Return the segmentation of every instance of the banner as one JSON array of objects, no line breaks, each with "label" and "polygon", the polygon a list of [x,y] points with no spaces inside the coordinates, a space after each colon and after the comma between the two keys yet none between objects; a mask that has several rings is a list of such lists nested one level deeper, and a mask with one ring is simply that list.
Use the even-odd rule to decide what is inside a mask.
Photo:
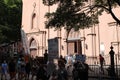
[{"label": "banner", "polygon": [[30,52],[28,44],[28,40],[25,32],[23,32],[25,31],[21,29],[21,35],[23,46],[25,54],[29,54]]}]

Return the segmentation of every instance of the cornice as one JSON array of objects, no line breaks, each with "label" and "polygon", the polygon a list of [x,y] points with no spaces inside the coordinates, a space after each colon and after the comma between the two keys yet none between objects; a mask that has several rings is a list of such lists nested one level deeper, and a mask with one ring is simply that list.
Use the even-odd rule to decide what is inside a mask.
[{"label": "cornice", "polygon": [[34,35],[45,34],[46,34],[46,31],[35,31],[37,32],[32,32],[26,33],[27,36]]}]

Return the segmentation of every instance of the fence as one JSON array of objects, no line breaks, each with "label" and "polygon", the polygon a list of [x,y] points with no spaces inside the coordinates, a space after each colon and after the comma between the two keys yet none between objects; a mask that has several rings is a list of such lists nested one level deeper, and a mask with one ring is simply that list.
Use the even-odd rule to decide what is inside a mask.
[{"label": "fence", "polygon": [[[86,62],[90,65],[89,66],[93,71],[94,72],[90,71],[89,72],[89,77],[92,78],[91,80],[95,80],[94,79],[97,80],[95,78],[99,79],[103,79],[104,78],[106,80],[111,78],[108,74],[108,69],[110,65],[110,55],[109,54],[104,56],[105,62],[104,67],[103,65],[104,70],[104,74],[101,73],[99,61],[99,57],[98,56],[96,57],[87,57],[87,58]],[[120,75],[120,59],[118,54],[115,54],[114,57],[114,62],[115,66],[114,64],[115,70],[115,72],[117,76],[114,78],[118,78]],[[119,80],[117,79],[111,79],[114,80]]]},{"label": "fence", "polygon": [[[109,72],[108,71],[109,65],[105,65],[103,66],[104,74],[102,72],[99,65],[90,65],[88,66],[92,69],[90,70],[89,71],[89,77],[93,79],[92,80],[97,78],[98,79],[102,78],[101,79],[103,78],[106,79],[109,79],[113,77],[109,76]],[[116,68],[115,69],[116,77],[114,78],[118,78],[120,75],[120,65],[114,65],[118,67]],[[91,70],[92,70],[92,71],[91,72]],[[114,80],[114,79],[113,78],[113,80]]]},{"label": "fence", "polygon": [[[94,57],[90,56],[87,56],[86,58],[86,62],[90,65],[98,65],[99,63],[99,56]],[[116,65],[120,65],[120,55],[119,54],[115,54],[114,57],[114,64]],[[110,65],[110,55],[108,54],[103,56],[105,60],[105,65]]]}]

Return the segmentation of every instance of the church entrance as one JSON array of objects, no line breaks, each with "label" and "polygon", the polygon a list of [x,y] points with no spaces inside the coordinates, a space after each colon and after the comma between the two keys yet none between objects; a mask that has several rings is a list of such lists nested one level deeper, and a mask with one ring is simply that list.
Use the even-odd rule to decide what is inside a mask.
[{"label": "church entrance", "polygon": [[72,29],[69,34],[67,41],[68,51],[67,50],[68,54],[73,54],[74,56],[75,53],[82,54],[82,46],[80,36],[81,38],[80,33],[80,31],[76,31],[73,29]]},{"label": "church entrance", "polygon": [[37,56],[37,44],[35,40],[36,39],[32,39],[30,43],[30,56],[34,58]]},{"label": "church entrance", "polygon": [[74,53],[82,54],[82,50],[81,41],[80,40],[76,40],[74,41],[68,41],[68,54],[76,54]]}]

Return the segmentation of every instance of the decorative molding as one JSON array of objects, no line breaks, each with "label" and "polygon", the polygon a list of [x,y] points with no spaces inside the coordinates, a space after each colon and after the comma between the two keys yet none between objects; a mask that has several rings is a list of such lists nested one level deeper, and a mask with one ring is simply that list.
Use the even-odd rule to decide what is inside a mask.
[{"label": "decorative molding", "polygon": [[46,34],[46,31],[39,31],[35,32],[31,32],[25,34],[28,36],[35,35],[43,34]]},{"label": "decorative molding", "polygon": [[96,34],[94,33],[91,33],[87,34],[87,36],[92,35],[92,36],[96,36]]}]

